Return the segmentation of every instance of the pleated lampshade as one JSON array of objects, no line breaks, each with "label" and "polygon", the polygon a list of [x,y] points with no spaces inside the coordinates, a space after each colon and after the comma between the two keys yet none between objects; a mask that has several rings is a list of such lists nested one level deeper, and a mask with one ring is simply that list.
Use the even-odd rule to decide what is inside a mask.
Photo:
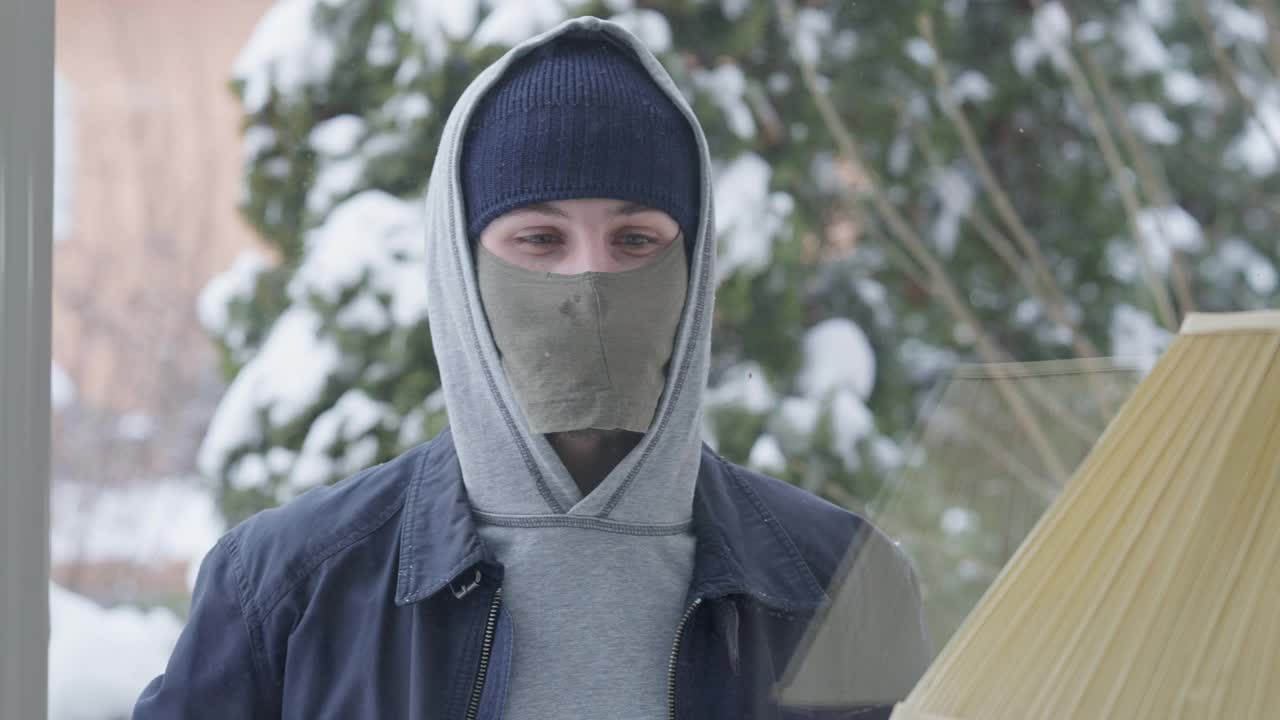
[{"label": "pleated lampshade", "polygon": [[1123,406],[1069,482],[914,689],[893,713],[892,720],[1014,720],[1092,718],[1159,719],[1280,717],[1280,311],[1189,315],[1168,350]]}]

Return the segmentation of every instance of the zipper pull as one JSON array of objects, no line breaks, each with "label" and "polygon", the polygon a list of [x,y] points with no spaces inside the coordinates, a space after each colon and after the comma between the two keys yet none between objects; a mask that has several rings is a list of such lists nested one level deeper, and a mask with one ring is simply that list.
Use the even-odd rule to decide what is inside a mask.
[{"label": "zipper pull", "polygon": [[723,635],[726,645],[731,671],[735,677],[740,675],[739,628],[739,615],[737,603],[733,598],[725,597],[718,604],[719,631]]},{"label": "zipper pull", "polygon": [[455,586],[455,582],[451,581],[449,584],[449,589],[457,599],[461,599],[479,586],[481,581],[481,572],[476,568],[474,577],[472,581],[464,586],[460,587]]}]

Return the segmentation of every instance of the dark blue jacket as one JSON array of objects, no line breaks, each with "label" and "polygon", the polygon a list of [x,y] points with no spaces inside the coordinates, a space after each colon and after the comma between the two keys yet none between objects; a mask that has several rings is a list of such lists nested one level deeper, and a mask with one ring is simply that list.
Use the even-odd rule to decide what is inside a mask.
[{"label": "dark blue jacket", "polygon": [[[434,439],[333,486],[312,489],[282,507],[262,512],[229,531],[206,557],[199,571],[190,617],[166,669],[145,688],[134,710],[134,720],[181,718],[416,718],[501,718],[511,654],[511,627],[499,601],[504,569],[485,548],[474,527],[449,430]],[[734,465],[704,446],[694,500],[696,555],[685,620],[673,639],[668,702],[677,718],[887,718],[890,707],[778,708],[773,693],[809,624],[824,605],[827,587],[846,553],[872,532],[869,523],[800,489]]]}]

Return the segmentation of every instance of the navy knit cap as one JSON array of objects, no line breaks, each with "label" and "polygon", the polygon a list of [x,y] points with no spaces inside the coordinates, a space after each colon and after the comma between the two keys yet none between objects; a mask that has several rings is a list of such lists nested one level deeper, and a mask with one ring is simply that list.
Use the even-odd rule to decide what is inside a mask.
[{"label": "navy knit cap", "polygon": [[462,182],[465,195],[468,233],[473,243],[487,224],[502,214],[533,203],[580,198],[607,198],[639,203],[668,213],[677,221],[690,245],[696,236],[700,198],[697,145],[689,122],[630,51],[599,31],[558,37],[516,61],[484,96],[469,119],[462,160]]}]

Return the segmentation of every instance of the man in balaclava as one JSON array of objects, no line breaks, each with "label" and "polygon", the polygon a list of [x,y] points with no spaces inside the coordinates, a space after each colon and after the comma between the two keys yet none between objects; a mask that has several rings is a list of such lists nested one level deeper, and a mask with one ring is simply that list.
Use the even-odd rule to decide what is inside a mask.
[{"label": "man in balaclava", "polygon": [[913,572],[894,544],[867,522],[802,490],[729,463],[700,442],[715,284],[709,153],[696,117],[658,61],[635,36],[611,22],[577,17],[512,49],[475,79],[450,113],[428,185],[426,259],[430,330],[451,425],[436,438],[332,487],[317,488],[228,532],[202,564],[191,615],[166,672],[145,689],[134,717],[603,718],[884,717],[922,673],[931,655]]}]

